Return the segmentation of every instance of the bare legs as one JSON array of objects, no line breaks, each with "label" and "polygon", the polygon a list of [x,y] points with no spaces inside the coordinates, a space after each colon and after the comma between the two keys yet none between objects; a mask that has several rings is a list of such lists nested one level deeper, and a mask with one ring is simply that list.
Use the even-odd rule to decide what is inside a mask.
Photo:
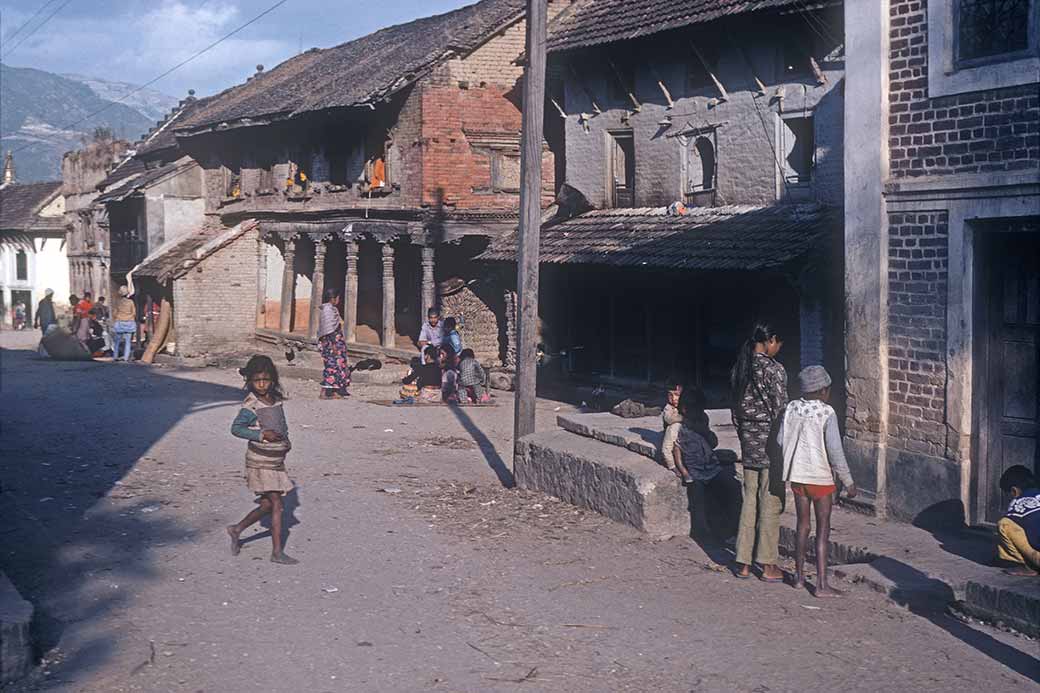
[{"label": "bare legs", "polygon": [[283,503],[282,494],[278,492],[266,492],[260,500],[258,507],[249,512],[238,524],[228,526],[226,530],[231,538],[231,555],[238,555],[241,547],[240,535],[246,529],[260,520],[266,515],[271,514],[272,553],[271,558],[272,562],[289,565],[299,563],[296,559],[291,558],[283,552]]},{"label": "bare legs", "polygon": [[795,562],[796,566],[795,587],[804,587],[805,581],[804,566],[810,531],[810,504],[814,511],[816,522],[816,540],[815,544],[817,575],[817,583],[813,594],[819,598],[838,596],[843,593],[829,586],[827,579],[827,568],[829,545],[830,520],[834,496],[830,494],[813,500],[806,496],[795,495],[797,518]]}]

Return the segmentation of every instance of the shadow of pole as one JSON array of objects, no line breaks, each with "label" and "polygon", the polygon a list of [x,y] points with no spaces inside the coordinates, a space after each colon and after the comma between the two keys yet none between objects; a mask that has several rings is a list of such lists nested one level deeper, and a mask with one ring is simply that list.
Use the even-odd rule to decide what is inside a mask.
[{"label": "shadow of pole", "polygon": [[450,409],[465,429],[475,441],[490,467],[495,473],[503,487],[512,489],[515,485],[515,479],[512,471],[499,454],[490,440],[465,411],[460,407],[454,405]]}]

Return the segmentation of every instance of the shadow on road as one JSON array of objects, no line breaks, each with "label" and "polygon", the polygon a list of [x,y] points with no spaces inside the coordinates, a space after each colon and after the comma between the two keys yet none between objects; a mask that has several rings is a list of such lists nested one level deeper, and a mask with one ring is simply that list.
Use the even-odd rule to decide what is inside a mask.
[{"label": "shadow on road", "polygon": [[57,644],[67,624],[76,623],[81,636],[72,651],[65,651],[64,672],[79,676],[104,662],[112,653],[111,634],[102,633],[95,621],[130,602],[133,583],[158,575],[155,550],[194,541],[197,529],[164,517],[162,503],[152,497],[150,484],[161,478],[187,499],[198,480],[163,472],[162,462],[145,458],[149,475],[127,475],[155,443],[164,438],[185,416],[241,399],[240,389],[176,378],[163,371],[136,366],[99,363],[63,363],[37,358],[32,351],[0,349],[0,479],[3,503],[8,509],[0,566],[24,596],[36,606],[35,640],[41,653]]},{"label": "shadow on road", "polygon": [[956,601],[953,591],[949,586],[898,560],[882,557],[871,564],[897,586],[889,595],[893,601],[907,607],[910,612],[925,619],[985,655],[1031,680],[1040,681],[1040,660],[1017,650],[984,633],[961,622],[946,612],[946,607]]}]

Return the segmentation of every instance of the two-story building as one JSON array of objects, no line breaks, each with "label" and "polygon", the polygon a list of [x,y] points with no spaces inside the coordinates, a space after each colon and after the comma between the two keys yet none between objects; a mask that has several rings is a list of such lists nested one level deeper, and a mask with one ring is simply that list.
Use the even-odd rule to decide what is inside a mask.
[{"label": "two-story building", "polygon": [[[488,361],[500,360],[499,319],[506,296],[495,282],[477,280],[470,258],[485,248],[489,239],[515,228],[519,195],[520,81],[525,34],[523,0],[485,0],[459,10],[385,29],[334,48],[311,49],[268,71],[261,68],[246,82],[205,100],[193,113],[173,124],[179,148],[201,166],[205,222],[194,232],[133,269],[134,282],[148,276],[169,287],[179,354],[190,355],[240,349],[254,338],[303,346],[314,344],[321,293],[329,285],[343,288],[345,333],[352,350],[411,354],[426,309],[439,303],[463,321],[466,342]],[[553,156],[547,148],[543,163],[546,205],[554,195]],[[449,279],[452,290],[439,298],[437,284]]]},{"label": "two-story building", "polygon": [[60,181],[20,184],[16,181],[13,157],[8,153],[4,163],[3,178],[0,184],[0,327],[11,327],[14,322],[14,308],[20,304],[25,307],[25,326],[32,327],[37,303],[43,298],[47,289],[53,290],[55,307],[60,310],[68,306],[68,262],[64,240],[64,220],[65,202]]},{"label": "two-story building", "polygon": [[111,170],[125,159],[129,143],[103,135],[80,149],[66,154],[62,162],[62,177],[65,205],[66,244],[69,266],[69,285],[72,292],[80,295],[89,290],[96,296],[110,292],[110,252],[108,219],[105,207],[94,203],[100,194],[98,185],[107,179]]},{"label": "two-story building", "polygon": [[858,485],[875,493],[877,511],[905,520],[993,524],[1007,506],[997,483],[1004,469],[1020,463],[1040,472],[1040,39],[1040,2],[1029,0],[875,0],[844,3],[847,35],[845,195],[848,410],[846,444]]},{"label": "two-story building", "polygon": [[[558,153],[568,187],[556,216],[543,226],[541,237],[541,342],[570,375],[605,381],[658,383],[673,375],[685,376],[704,388],[714,406],[727,406],[728,371],[756,316],[767,319],[780,330],[785,342],[781,358],[793,373],[803,364],[824,363],[839,377],[842,371],[841,306],[841,233],[844,63],[842,15],[837,3],[699,1],[666,4],[647,0],[601,0],[576,4],[549,24],[550,103],[545,120],[563,131],[564,150]],[[515,259],[515,236],[496,241],[481,258],[499,263]]]}]

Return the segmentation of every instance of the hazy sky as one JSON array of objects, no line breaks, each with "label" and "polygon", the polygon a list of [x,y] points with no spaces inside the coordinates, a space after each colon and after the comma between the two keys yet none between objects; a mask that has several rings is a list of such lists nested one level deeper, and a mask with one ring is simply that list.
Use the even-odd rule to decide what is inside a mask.
[{"label": "hazy sky", "polygon": [[[73,0],[19,46],[14,46],[66,0],[0,0],[0,33],[3,63],[20,67],[33,67],[57,73],[78,73],[94,77],[140,84],[148,81],[276,3],[276,0]],[[240,82],[253,73],[258,63],[270,68],[303,49],[332,46],[369,33],[382,27],[462,7],[476,0],[288,0],[286,4],[156,84],[153,88],[179,98],[191,87],[202,97]],[[7,39],[45,4],[44,11],[16,37]]]}]

